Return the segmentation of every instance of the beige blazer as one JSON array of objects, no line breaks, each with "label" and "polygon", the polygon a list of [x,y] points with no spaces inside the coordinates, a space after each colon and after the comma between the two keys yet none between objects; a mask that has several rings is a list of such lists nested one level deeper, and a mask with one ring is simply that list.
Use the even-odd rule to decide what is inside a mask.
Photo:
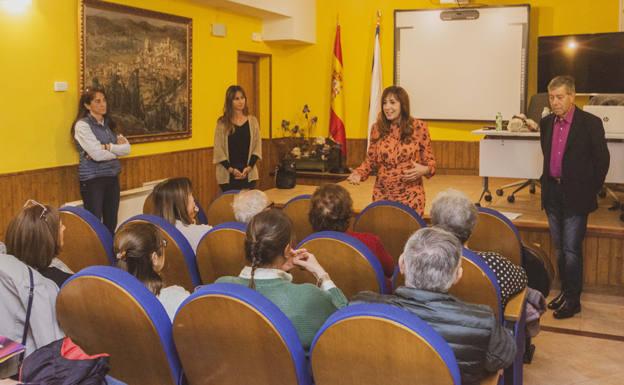
[{"label": "beige blazer", "polygon": [[[229,160],[228,145],[228,135],[226,135],[225,125],[218,120],[215,130],[213,158],[213,162],[216,166],[216,179],[218,184],[225,184],[230,182],[230,175],[227,170],[219,163],[225,160]],[[250,115],[248,117],[250,129],[250,143],[248,157],[248,162],[251,155],[255,155],[262,160],[262,145],[258,120],[254,116]],[[248,174],[248,181],[259,180],[258,168],[256,163]]]}]

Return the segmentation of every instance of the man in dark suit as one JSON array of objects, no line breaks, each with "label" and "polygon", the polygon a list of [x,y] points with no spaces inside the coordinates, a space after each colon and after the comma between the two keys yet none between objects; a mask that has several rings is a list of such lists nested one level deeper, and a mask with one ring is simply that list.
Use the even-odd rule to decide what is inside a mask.
[{"label": "man in dark suit", "polygon": [[560,319],[572,317],[581,310],[580,299],[583,281],[583,265],[582,244],[586,232],[588,214],[597,209],[597,194],[603,185],[609,166],[609,155],[602,122],[599,118],[574,106],[575,94],[574,78],[568,76],[557,76],[548,84],[548,94],[552,113],[541,120],[541,145],[544,157],[543,172],[541,179],[542,193],[542,204],[547,214],[551,236],[557,254],[559,275],[562,287],[561,293],[547,305],[554,310],[554,317]]}]

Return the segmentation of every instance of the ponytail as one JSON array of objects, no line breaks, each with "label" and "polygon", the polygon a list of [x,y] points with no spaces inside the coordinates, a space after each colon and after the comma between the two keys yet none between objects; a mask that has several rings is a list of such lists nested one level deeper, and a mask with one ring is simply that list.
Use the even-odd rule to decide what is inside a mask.
[{"label": "ponytail", "polygon": [[247,261],[251,264],[251,278],[249,284],[249,288],[255,289],[255,272],[257,268],[270,265],[275,261],[277,257],[282,256],[285,248],[292,241],[292,225],[290,219],[280,210],[272,209],[260,213],[253,217],[249,223],[247,228],[245,242],[245,252]]}]

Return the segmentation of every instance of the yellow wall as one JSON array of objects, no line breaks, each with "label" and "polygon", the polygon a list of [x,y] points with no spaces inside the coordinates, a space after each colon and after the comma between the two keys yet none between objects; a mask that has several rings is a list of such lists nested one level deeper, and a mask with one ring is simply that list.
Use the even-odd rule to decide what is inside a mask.
[{"label": "yellow wall", "polygon": [[[337,14],[341,25],[346,106],[346,122],[347,136],[351,138],[365,138],[367,133],[368,104],[374,28],[377,9],[382,11],[381,34],[383,81],[385,86],[391,85],[393,80],[393,43],[394,9],[439,8],[438,1],[422,0],[317,0],[317,44],[299,49],[289,57],[288,75],[281,75],[299,80],[291,87],[292,98],[281,99],[291,107],[282,106],[284,110],[297,111],[302,104],[308,103],[319,116],[318,134],[324,136],[327,132],[330,103],[328,95],[333,43]],[[537,35],[547,35],[582,33],[611,32],[618,30],[618,0],[546,0],[524,1],[494,1],[480,0],[475,2],[491,5],[518,4],[530,3],[532,7],[529,67],[529,96],[536,92]],[[464,122],[437,122],[429,124],[433,140],[478,140],[476,136],[469,134],[472,129],[480,128],[483,124]]]},{"label": "yellow wall", "polygon": [[[214,123],[222,108],[224,89],[236,81],[237,50],[272,54],[273,130],[278,137],[281,119],[295,119],[303,104],[308,103],[319,119],[316,135],[326,135],[329,115],[329,88],[334,34],[337,14],[341,22],[345,81],[347,137],[365,138],[375,12],[382,10],[382,48],[385,86],[392,84],[393,36],[393,10],[437,7],[429,0],[317,0],[317,43],[313,45],[292,45],[251,42],[251,33],[262,29],[260,20],[213,9],[191,0],[116,0],[120,3],[193,18],[193,96],[192,115],[193,135],[192,139],[133,145],[132,156],[151,154],[203,147],[212,145]],[[0,10],[0,128],[3,140],[0,158],[0,174],[77,163],[77,156],[69,137],[69,126],[76,112],[78,96],[79,31],[78,12],[79,0],[32,0],[32,6],[23,15],[12,15]],[[535,71],[537,35],[544,35],[616,31],[618,27],[618,0],[536,0],[532,3],[529,95],[535,92],[536,75]],[[430,124],[433,139],[442,140],[476,140],[469,132],[480,125],[472,123],[435,122]],[[227,38],[215,38],[210,35],[210,24],[215,22],[227,24]],[[56,93],[52,90],[54,81],[69,81],[69,92]],[[517,4],[523,1],[481,1],[487,4]],[[263,111],[263,135],[267,133],[268,114]],[[260,92],[266,96],[267,88]]]},{"label": "yellow wall", "polygon": [[[33,0],[31,8],[21,15],[10,15],[0,9],[0,85],[0,129],[3,135],[3,144],[0,159],[0,174],[77,163],[77,154],[70,139],[69,129],[77,110],[79,73],[79,0]],[[222,110],[225,89],[236,82],[237,50],[270,53],[266,43],[251,42],[251,32],[262,32],[261,20],[216,10],[187,0],[124,0],[117,3],[193,18],[192,128],[193,134],[191,139],[133,145],[132,156],[151,154],[203,147],[212,145],[215,121]],[[227,24],[227,38],[211,37],[210,25],[215,22]],[[53,92],[53,81],[68,81],[69,92]]]}]

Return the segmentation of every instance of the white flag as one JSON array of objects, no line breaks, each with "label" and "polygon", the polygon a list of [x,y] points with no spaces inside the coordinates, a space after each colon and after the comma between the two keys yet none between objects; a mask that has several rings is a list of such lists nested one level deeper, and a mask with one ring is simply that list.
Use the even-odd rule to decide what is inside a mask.
[{"label": "white flag", "polygon": [[380,100],[382,93],[382,78],[381,55],[379,36],[380,34],[380,27],[378,22],[375,32],[375,37],[373,61],[369,107],[367,145],[367,149],[370,144],[371,129],[373,125],[377,120],[378,113],[381,111],[381,100]]}]

